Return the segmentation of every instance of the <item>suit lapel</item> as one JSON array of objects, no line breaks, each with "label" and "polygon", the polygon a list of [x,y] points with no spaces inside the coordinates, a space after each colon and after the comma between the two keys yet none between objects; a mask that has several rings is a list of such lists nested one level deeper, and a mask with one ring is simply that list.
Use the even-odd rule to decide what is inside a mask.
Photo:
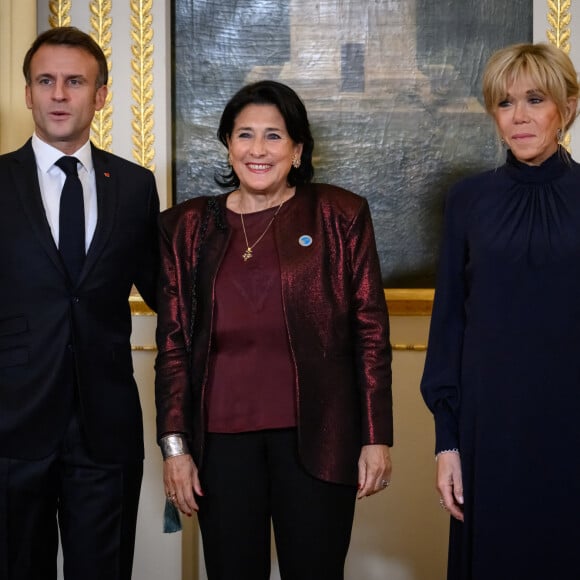
[{"label": "suit lapel", "polygon": [[94,235],[88,250],[84,265],[79,278],[79,284],[98,260],[106,245],[113,230],[118,198],[117,176],[111,167],[109,155],[91,144],[95,175],[97,198],[97,223]]},{"label": "suit lapel", "polygon": [[17,193],[21,199],[22,205],[31,225],[31,229],[40,241],[43,248],[49,257],[64,276],[68,277],[50,228],[42,200],[38,178],[36,162],[30,139],[22,148],[14,152],[13,156],[16,162],[13,166],[13,176]]}]

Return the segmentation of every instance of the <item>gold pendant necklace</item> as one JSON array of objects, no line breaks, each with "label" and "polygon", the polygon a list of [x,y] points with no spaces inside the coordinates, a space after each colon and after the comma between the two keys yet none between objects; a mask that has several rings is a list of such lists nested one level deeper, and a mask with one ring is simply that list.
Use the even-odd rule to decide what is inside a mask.
[{"label": "gold pendant necklace", "polygon": [[278,214],[285,200],[280,203],[273,216],[262,233],[253,244],[250,245],[248,239],[245,227],[243,216],[244,215],[242,211],[240,211],[240,218],[245,241],[246,246],[246,250],[243,252],[242,257],[245,262],[253,257],[253,250],[255,247],[262,239],[265,235]]}]

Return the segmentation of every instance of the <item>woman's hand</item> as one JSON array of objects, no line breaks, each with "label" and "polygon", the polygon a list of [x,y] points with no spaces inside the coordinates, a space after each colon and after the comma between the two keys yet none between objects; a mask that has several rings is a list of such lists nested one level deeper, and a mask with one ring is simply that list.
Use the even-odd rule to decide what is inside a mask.
[{"label": "woman's hand", "polygon": [[450,512],[451,515],[460,521],[464,522],[463,507],[464,501],[463,494],[462,473],[459,453],[453,452],[446,452],[438,455],[437,460],[437,477],[436,487],[440,494],[442,507]]},{"label": "woman's hand", "polygon": [[198,470],[190,454],[186,454],[170,457],[164,460],[164,484],[167,498],[185,515],[191,516],[193,511],[197,512],[199,508],[195,499],[194,492],[201,497],[203,494],[198,475]]},{"label": "woman's hand", "polygon": [[358,463],[358,490],[357,499],[372,495],[386,488],[390,483],[392,467],[389,447],[386,445],[366,445],[361,448],[361,452]]}]

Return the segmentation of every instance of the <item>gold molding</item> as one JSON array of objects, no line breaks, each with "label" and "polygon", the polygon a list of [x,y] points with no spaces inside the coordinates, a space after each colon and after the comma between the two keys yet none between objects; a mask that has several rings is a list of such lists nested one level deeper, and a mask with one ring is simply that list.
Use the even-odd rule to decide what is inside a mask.
[{"label": "gold molding", "polygon": [[[385,289],[385,295],[388,305],[390,316],[430,316],[431,314],[434,293],[434,289]],[[155,314],[145,303],[139,295],[132,295],[129,299],[132,316],[155,316]],[[427,345],[422,343],[391,343],[393,351],[423,352],[427,350]],[[132,345],[132,351],[141,351],[154,352],[158,349],[153,345]]]},{"label": "gold molding", "polygon": [[155,314],[147,305],[144,301],[142,297],[137,294],[129,296],[129,303],[131,311],[131,315],[136,316],[155,316]]},{"label": "gold molding", "polygon": [[106,56],[109,76],[108,83],[108,91],[105,104],[102,110],[96,112],[92,124],[92,139],[97,147],[108,151],[112,151],[112,115],[113,111],[112,104],[112,78],[111,74],[112,66],[111,30],[112,20],[111,14],[112,6],[112,0],[91,0],[89,7],[91,15],[90,20],[91,31],[90,35],[99,45]]},{"label": "gold molding", "polygon": [[[419,352],[423,352],[427,350],[427,345],[419,343],[419,344],[412,343],[410,344],[400,344],[396,343],[391,345],[393,351],[402,351]],[[131,345],[131,350],[135,352],[157,352],[157,347],[154,345]]]},{"label": "gold molding", "polygon": [[[431,316],[434,293],[434,289],[385,289],[385,296],[391,316]],[[154,312],[150,310],[143,300],[139,295],[132,295],[129,299],[132,316],[155,316]],[[405,346],[404,350],[422,350],[422,348],[406,348]]]},{"label": "gold molding", "polygon": [[152,73],[153,61],[153,33],[152,0],[131,0],[130,5],[131,36],[133,43],[131,47],[132,56],[131,65],[133,72],[131,79],[132,88],[131,93],[135,104],[130,107],[133,114],[132,127],[133,156],[139,164],[153,171],[155,169],[153,161],[155,155],[153,127],[154,123],[154,107],[152,103],[153,95],[153,77]]},{"label": "gold molding", "polygon": [[427,349],[427,344],[419,343],[413,343],[409,344],[401,343],[395,343],[390,345],[393,351],[402,351],[421,352],[425,352]]},{"label": "gold molding", "polygon": [[49,0],[49,14],[48,21],[51,28],[66,26],[70,26],[71,22],[70,12],[71,8],[71,0]]},{"label": "gold molding", "polygon": [[426,289],[390,289],[388,288],[384,290],[390,316],[431,316],[434,294],[434,289],[430,288]]}]

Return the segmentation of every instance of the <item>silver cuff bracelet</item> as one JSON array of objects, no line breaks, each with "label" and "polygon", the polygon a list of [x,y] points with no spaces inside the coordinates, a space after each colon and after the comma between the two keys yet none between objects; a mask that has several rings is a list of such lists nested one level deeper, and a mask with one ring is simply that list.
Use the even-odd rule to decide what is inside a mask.
[{"label": "silver cuff bracelet", "polygon": [[163,458],[164,459],[181,455],[188,454],[189,452],[187,443],[184,437],[179,434],[171,434],[161,438],[159,442]]}]

